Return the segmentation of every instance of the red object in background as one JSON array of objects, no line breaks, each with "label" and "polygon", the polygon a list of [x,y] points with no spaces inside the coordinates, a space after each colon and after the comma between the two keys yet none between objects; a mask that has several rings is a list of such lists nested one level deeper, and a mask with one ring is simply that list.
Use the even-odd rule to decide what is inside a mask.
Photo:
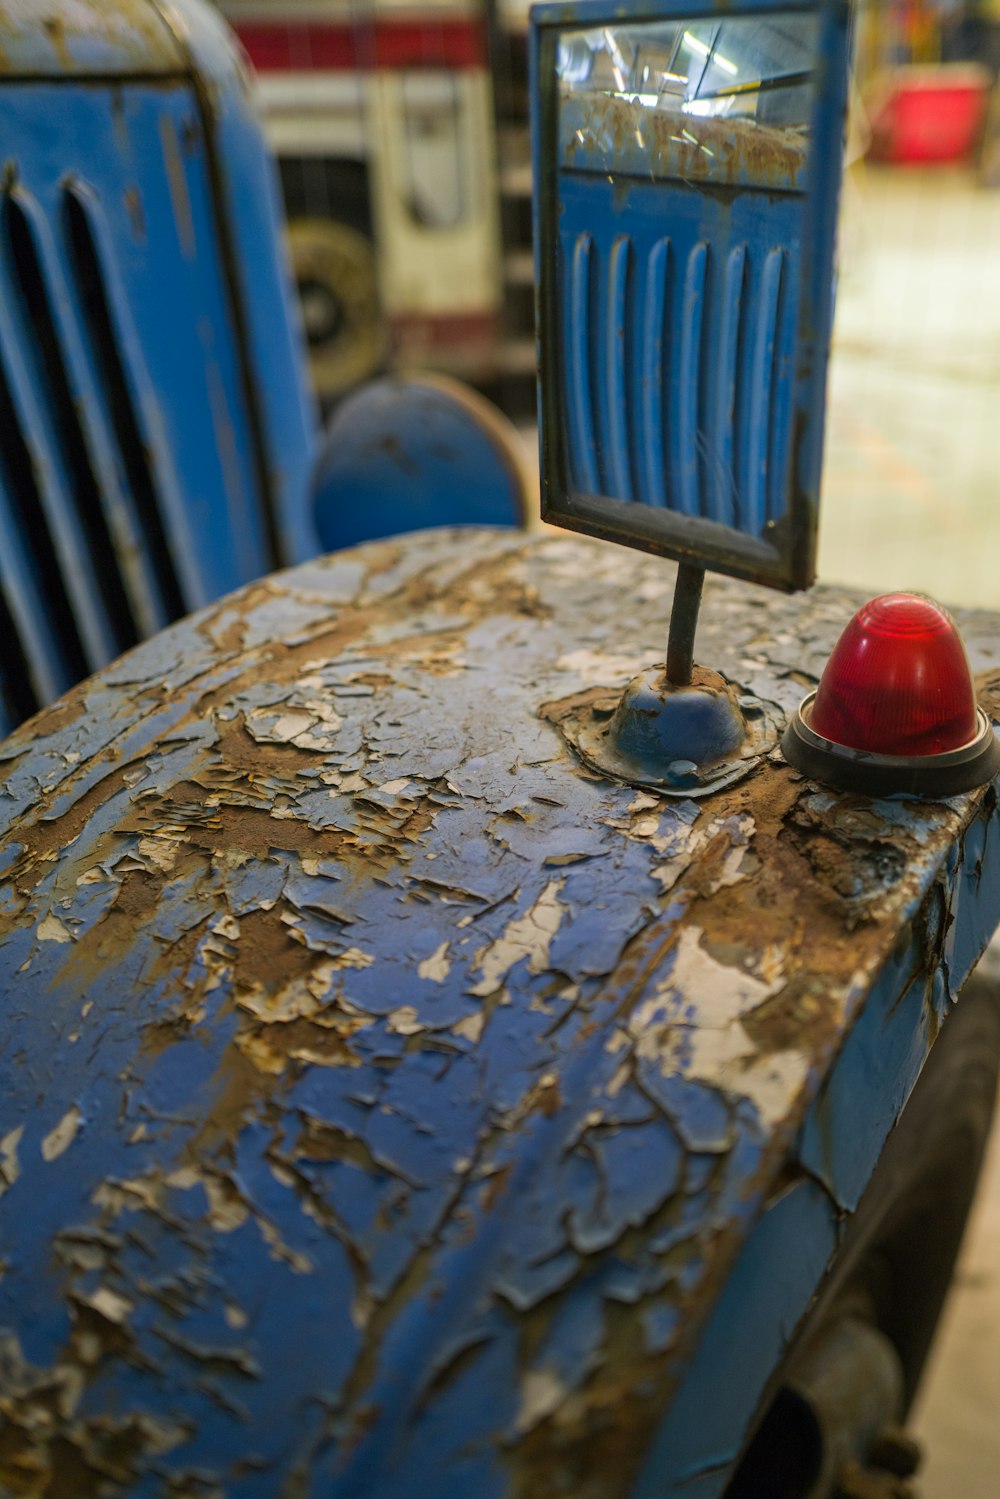
[{"label": "red object in background", "polygon": [[978,64],[959,63],[936,66],[903,67],[888,73],[876,87],[875,101],[870,104],[871,138],[867,154],[871,160],[897,164],[945,164],[969,160],[977,152],[982,136],[991,85],[990,73]]},{"label": "red object in background", "polygon": [[880,755],[909,756],[935,755],[958,749],[976,737],[978,723],[975,694],[970,667],[957,626],[944,608],[921,594],[895,593],[875,598],[861,608],[843,632],[829,660],[817,690],[810,723],[813,732],[840,745]]},{"label": "red object in background", "polygon": [[425,10],[413,19],[404,15],[378,19],[335,21],[326,20],[234,21],[234,29],[253,66],[260,72],[325,70],[365,72],[374,69],[485,68],[488,64],[486,23],[476,17],[448,17]]}]

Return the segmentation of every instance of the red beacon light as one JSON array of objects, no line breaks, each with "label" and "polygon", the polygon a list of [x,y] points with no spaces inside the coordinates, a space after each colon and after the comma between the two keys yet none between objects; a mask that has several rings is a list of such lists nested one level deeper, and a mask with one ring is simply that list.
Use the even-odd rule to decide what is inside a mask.
[{"label": "red beacon light", "polygon": [[827,664],[817,691],[804,699],[782,738],[782,752],[791,765],[814,779],[840,788],[875,794],[899,792],[940,797],[970,790],[991,780],[1000,768],[1000,744],[985,713],[977,705],[970,667],[956,623],[942,606],[920,594],[891,593],[872,600],[861,608],[843,632]]}]

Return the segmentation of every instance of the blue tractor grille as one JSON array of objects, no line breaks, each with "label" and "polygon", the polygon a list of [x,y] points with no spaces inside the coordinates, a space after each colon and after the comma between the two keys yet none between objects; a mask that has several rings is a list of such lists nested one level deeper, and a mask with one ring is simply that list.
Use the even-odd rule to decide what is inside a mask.
[{"label": "blue tractor grille", "polygon": [[0,206],[0,500],[0,733],[9,729],[77,681],[172,620],[271,569],[282,560],[247,387],[248,373],[237,335],[239,314],[220,241],[215,167],[194,93],[186,80],[157,85],[18,82],[0,88],[0,123],[8,159]]}]

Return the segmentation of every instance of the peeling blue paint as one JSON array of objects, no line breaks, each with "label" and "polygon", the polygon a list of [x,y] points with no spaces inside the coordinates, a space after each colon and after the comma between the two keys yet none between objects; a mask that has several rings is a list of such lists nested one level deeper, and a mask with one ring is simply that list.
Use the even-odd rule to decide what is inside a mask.
[{"label": "peeling blue paint", "polygon": [[[936,805],[822,795],[775,759],[720,797],[671,804],[581,769],[549,718],[552,704],[626,680],[660,648],[669,567],[588,542],[432,532],[315,563],[244,591],[132,653],[0,746],[5,775],[0,983],[8,1003],[0,1035],[0,1329],[14,1428],[45,1470],[68,1442],[90,1489],[154,1495],[194,1473],[230,1493],[391,1496],[445,1485],[457,1499],[626,1496],[688,1387],[700,1333],[782,1173],[801,1157],[849,1203],[916,1073],[942,1007],[1000,915],[993,791]],[[855,603],[832,589],[792,601],[712,579],[699,638],[706,658],[789,710]],[[867,1154],[844,1151],[838,1101],[856,1069],[868,1069]],[[764,1310],[789,1332],[799,1303],[776,1286]],[[746,1403],[733,1405],[724,1453],[739,1450]],[[808,1262],[825,1265],[830,1245],[817,1229]],[[759,1340],[764,1361],[784,1347],[772,1329]]]}]

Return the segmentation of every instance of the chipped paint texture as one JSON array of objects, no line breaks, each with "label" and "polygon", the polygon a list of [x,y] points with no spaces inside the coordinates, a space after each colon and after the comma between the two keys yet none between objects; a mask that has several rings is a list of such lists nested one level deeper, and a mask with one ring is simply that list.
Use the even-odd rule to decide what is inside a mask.
[{"label": "chipped paint texture", "polygon": [[[44,1496],[58,1464],[72,1463],[74,1493],[289,1495],[611,1498],[627,1494],[725,1274],[785,1163],[810,1101],[903,934],[927,930],[928,963],[942,952],[931,931],[967,828],[992,828],[992,791],[939,804],[872,801],[820,792],[772,756],[744,783],[701,804],[663,801],[581,769],[540,707],[655,658],[664,630],[666,564],[585,541],[434,532],[335,556],[257,585],[151,641],[44,713],[2,746],[0,980],[7,1007],[0,1035],[0,1431],[0,1490]],[[698,654],[786,712],[812,684],[854,600],[827,590],[794,601],[716,579],[708,583]],[[969,641],[977,666],[996,666],[992,617]],[[1000,890],[978,893],[983,928],[997,923]]]}]

